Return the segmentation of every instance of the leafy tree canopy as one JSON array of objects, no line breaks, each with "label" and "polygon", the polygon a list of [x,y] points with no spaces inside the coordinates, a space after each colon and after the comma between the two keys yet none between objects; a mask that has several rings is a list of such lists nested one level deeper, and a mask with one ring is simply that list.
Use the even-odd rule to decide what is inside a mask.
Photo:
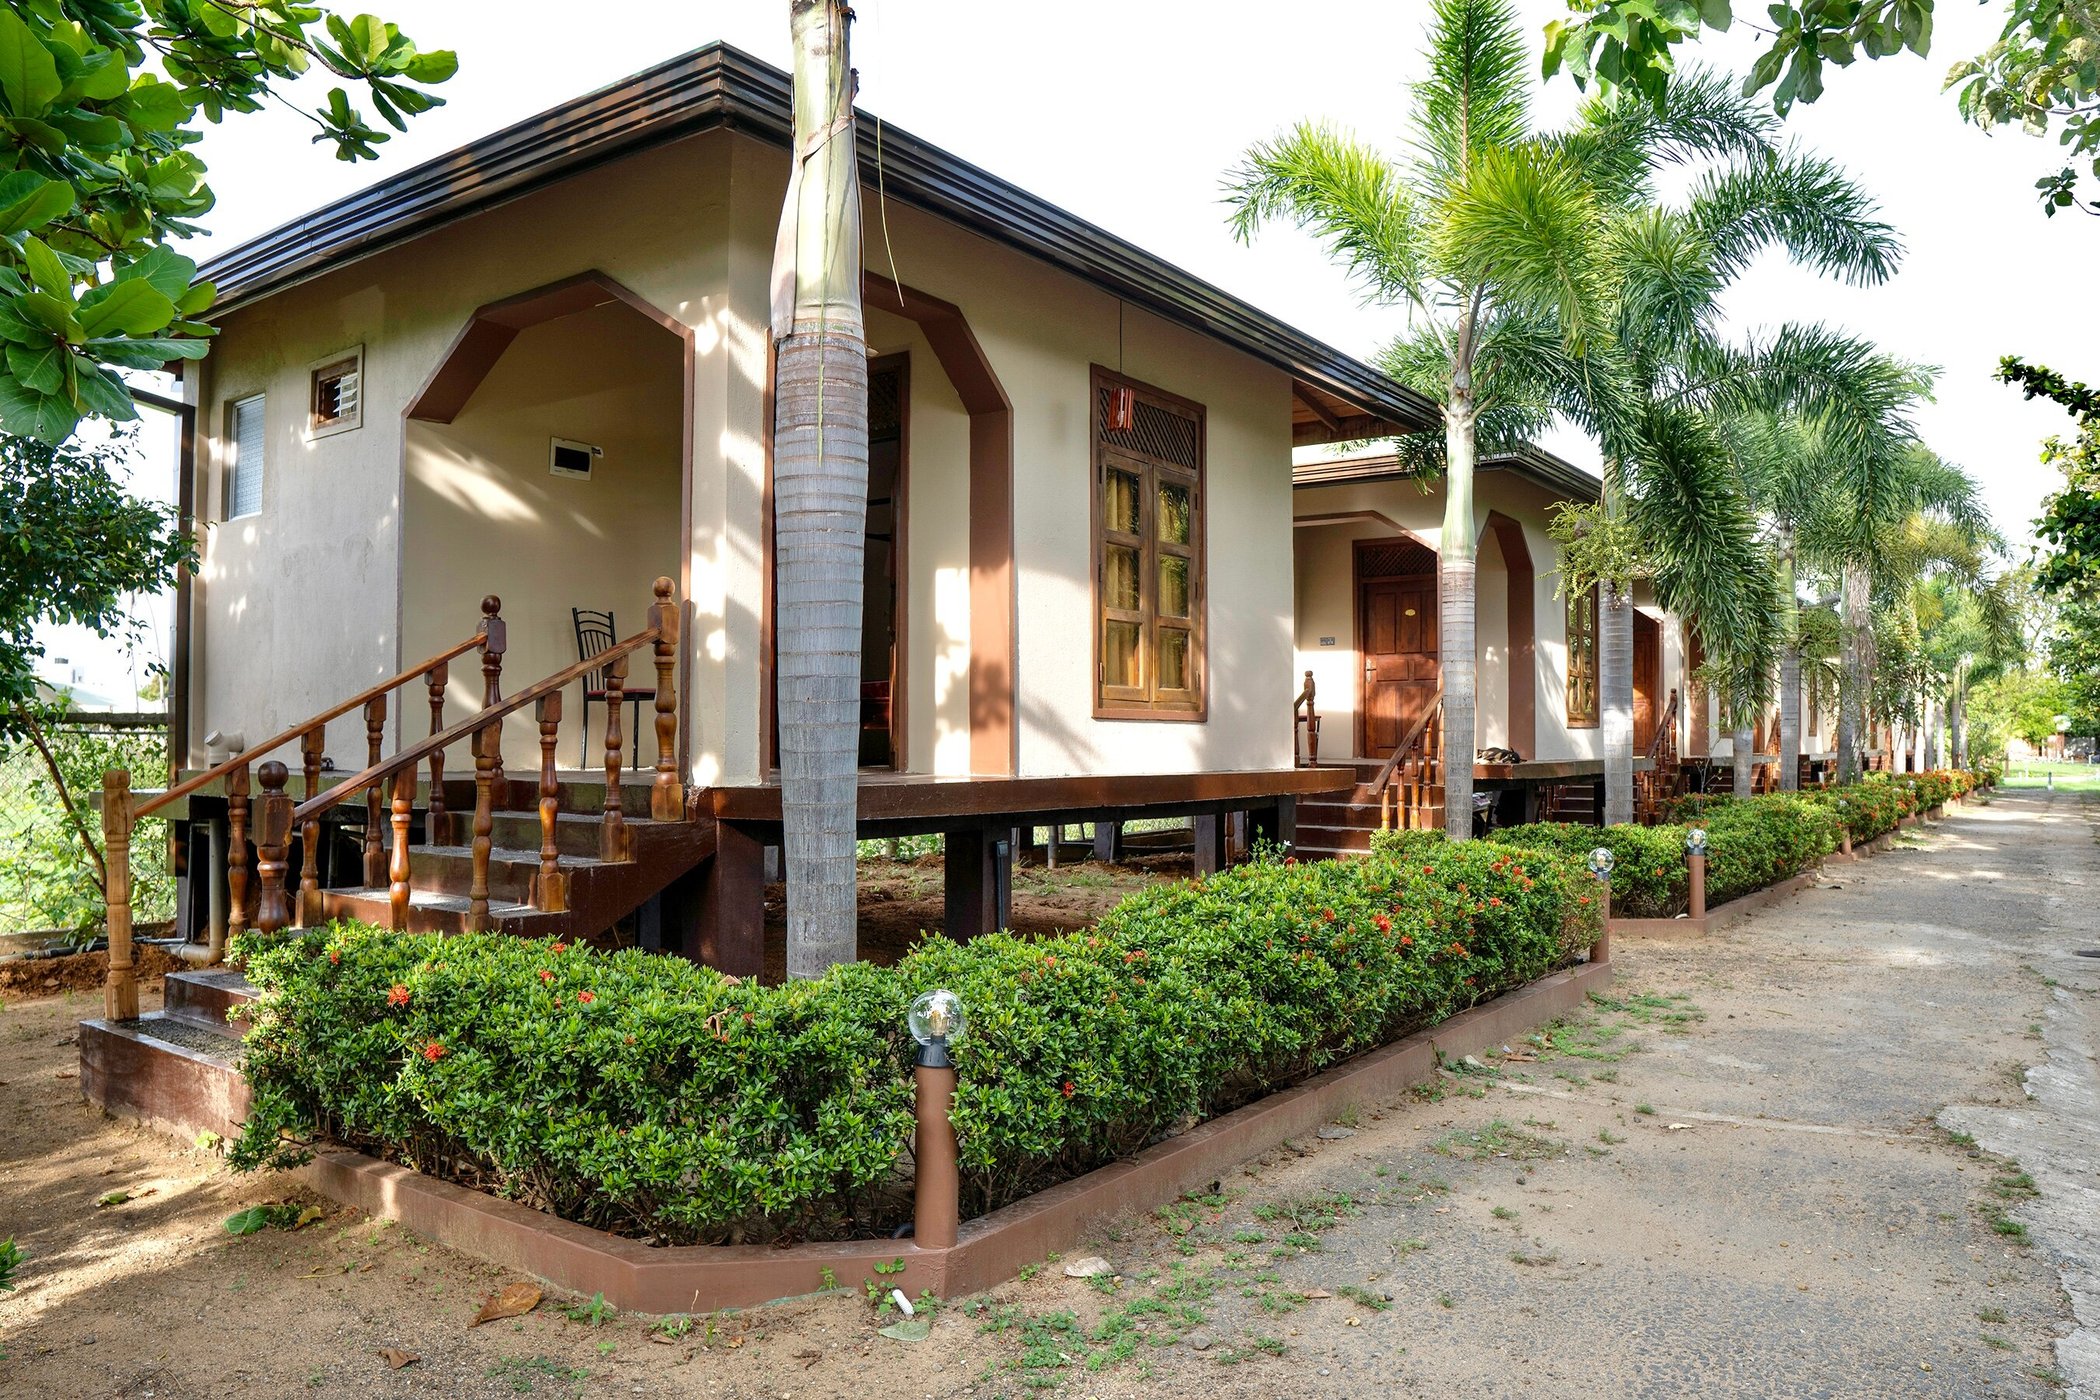
[{"label": "leafy tree canopy", "polygon": [[[11,0],[0,12],[0,381],[0,428],[50,444],[63,443],[84,417],[129,421],[137,415],[120,372],[203,357],[213,328],[201,320],[215,293],[170,241],[192,233],[215,201],[194,146],[201,123],[256,110],[314,65],[362,89],[381,119],[394,128],[442,101],[425,89],[452,76],[458,64],[451,52],[421,52],[396,26],[368,14],[349,18],[289,0]],[[339,85],[308,117],[340,160],[368,159],[386,139]]]},{"label": "leafy tree canopy", "polygon": [[[2091,0],[2008,0],[1999,39],[1984,53],[1954,65],[1947,77],[1963,118],[1986,130],[2015,123],[2037,136],[2058,125],[2065,163],[2036,183],[2046,213],[2081,205],[2076,188],[2085,174],[2100,181],[2100,11]],[[1776,0],[1765,7],[1765,22],[1742,21],[1766,40],[1743,88],[1748,95],[1771,89],[1774,108],[1783,115],[1795,101],[1813,103],[1823,92],[1825,68],[1902,53],[1928,54],[1933,34],[1934,0]],[[1708,29],[1726,31],[1737,21],[1729,0],[1570,0],[1570,17],[1547,25],[1545,70],[1549,76],[1564,69],[1581,85],[1624,86],[1660,102],[1674,67],[1673,50]],[[2100,201],[2087,199],[2082,207],[2100,214]]]},{"label": "leafy tree canopy", "polygon": [[38,623],[78,623],[106,636],[119,635],[129,623],[128,595],[158,592],[172,583],[178,566],[191,561],[191,543],[167,507],[128,495],[118,472],[132,449],[130,433],[122,432],[95,446],[56,446],[27,438],[0,434],[0,714],[34,699],[34,662],[42,654],[32,635]]},{"label": "leafy tree canopy", "polygon": [[2001,381],[2023,387],[2026,398],[2044,397],[2064,407],[2079,425],[2075,438],[2050,437],[2043,443],[2042,460],[2061,469],[2067,478],[2065,488],[2048,499],[2036,533],[2049,547],[2037,560],[2036,581],[2046,593],[2100,598],[2100,393],[2043,367],[2029,365],[2013,356],[2003,358],[1997,375]]}]

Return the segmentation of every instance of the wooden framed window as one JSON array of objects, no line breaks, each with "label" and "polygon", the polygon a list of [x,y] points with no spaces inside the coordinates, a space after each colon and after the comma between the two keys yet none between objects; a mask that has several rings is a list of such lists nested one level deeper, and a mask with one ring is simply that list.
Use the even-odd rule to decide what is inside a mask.
[{"label": "wooden framed window", "polygon": [[1598,588],[1593,588],[1582,593],[1569,595],[1566,600],[1566,632],[1568,652],[1566,687],[1567,725],[1571,728],[1596,728],[1600,721],[1598,678],[1598,634],[1599,600]]},{"label": "wooden framed window", "polygon": [[1201,406],[1094,367],[1092,399],[1096,718],[1202,720],[1206,715],[1204,477],[1204,410]]},{"label": "wooden framed window", "polygon": [[319,437],[358,428],[361,424],[361,376],[362,346],[316,364],[310,368],[308,436]]},{"label": "wooden framed window", "polygon": [[231,520],[261,512],[266,450],[266,403],[264,395],[258,394],[229,403],[227,410],[227,437],[228,449],[224,485],[224,519]]}]

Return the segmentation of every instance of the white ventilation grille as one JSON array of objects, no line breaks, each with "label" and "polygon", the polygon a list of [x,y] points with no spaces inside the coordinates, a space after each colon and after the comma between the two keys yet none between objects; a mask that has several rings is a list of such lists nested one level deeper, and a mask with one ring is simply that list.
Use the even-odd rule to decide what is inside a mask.
[{"label": "white ventilation grille", "polygon": [[265,397],[258,395],[233,404],[232,459],[229,465],[230,479],[227,494],[227,517],[234,518],[259,513],[261,509],[265,463]]}]

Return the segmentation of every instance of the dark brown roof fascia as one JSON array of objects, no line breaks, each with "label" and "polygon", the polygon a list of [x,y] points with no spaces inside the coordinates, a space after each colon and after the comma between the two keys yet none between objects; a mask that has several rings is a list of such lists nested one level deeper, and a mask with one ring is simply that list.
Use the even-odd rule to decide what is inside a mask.
[{"label": "dark brown roof fascia", "polygon": [[[604,163],[709,129],[731,128],[786,149],[791,136],[788,75],[724,43],[678,57],[507,128],[324,207],[207,261],[203,271],[221,290],[214,314],[223,313]],[[872,183],[879,159],[885,192],[987,238],[1046,261],[1174,322],[1248,352],[1404,431],[1430,427],[1438,420],[1433,404],[1374,369],[1142,250],[906,132],[868,118],[857,125],[861,160]]]},{"label": "dark brown roof fascia", "polygon": [[[1601,483],[1599,478],[1554,454],[1529,444],[1512,452],[1496,453],[1478,461],[1477,472],[1510,471],[1565,499],[1593,502],[1601,498]],[[1306,487],[1345,482],[1412,477],[1391,454],[1367,457],[1341,458],[1294,464],[1293,486]]]}]

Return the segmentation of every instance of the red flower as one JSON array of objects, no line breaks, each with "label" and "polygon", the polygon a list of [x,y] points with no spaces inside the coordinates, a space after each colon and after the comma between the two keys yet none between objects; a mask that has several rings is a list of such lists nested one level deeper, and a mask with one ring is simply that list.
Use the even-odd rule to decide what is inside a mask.
[{"label": "red flower", "polygon": [[1325,908],[1323,911],[1323,918],[1328,922],[1334,922],[1337,916],[1332,908]]},{"label": "red flower", "polygon": [[1400,946],[1405,947],[1412,946],[1413,940],[1411,936],[1403,934],[1400,940]]},{"label": "red flower", "polygon": [[1591,901],[1589,896],[1585,894],[1579,897],[1579,904],[1585,906],[1589,905]]},{"label": "red flower", "polygon": [[448,1052],[445,1046],[434,1040],[423,1047],[422,1054],[427,1061],[435,1063],[444,1057]]},{"label": "red flower", "polygon": [[328,950],[328,959],[331,965],[340,965],[340,950],[332,948]]},{"label": "red flower", "polygon": [[1296,858],[1294,857],[1286,857],[1283,863],[1286,867],[1293,867],[1298,863]]},{"label": "red flower", "polygon": [[1072,1081],[1067,1080],[1062,1085],[1062,1095],[1068,1098],[1072,1097],[1076,1092],[1076,1087]]},{"label": "red flower", "polygon": [[587,989],[578,993],[578,1001],[582,1004],[589,1004],[595,1001],[595,994]]},{"label": "red flower", "polygon": [[1382,915],[1374,915],[1373,923],[1383,933],[1390,933],[1392,926],[1390,919]]},{"label": "red flower", "polygon": [[404,1006],[410,1001],[411,997],[409,990],[404,985],[394,984],[387,993],[387,1003],[391,1006]]},{"label": "red flower", "polygon": [[1498,897],[1490,897],[1487,902],[1490,907],[1498,907],[1502,904]]},{"label": "red flower", "polygon": [[559,954],[567,951],[568,945],[564,942],[557,941],[551,945],[550,951],[555,954]]},{"label": "red flower", "polygon": [[552,970],[543,968],[539,970],[538,975],[540,979],[544,984],[552,981],[555,975]]},{"label": "red flower", "polygon": [[1425,865],[1422,872],[1426,875],[1435,875],[1435,867],[1432,865]]}]

